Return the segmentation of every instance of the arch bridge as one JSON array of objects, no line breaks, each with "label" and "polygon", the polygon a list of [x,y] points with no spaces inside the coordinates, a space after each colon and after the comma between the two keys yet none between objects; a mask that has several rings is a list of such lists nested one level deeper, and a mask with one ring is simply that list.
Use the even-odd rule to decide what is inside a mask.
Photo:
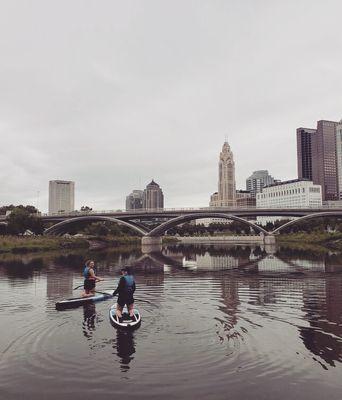
[{"label": "arch bridge", "polygon": [[[209,218],[224,219],[241,222],[258,233],[263,236],[266,242],[284,229],[300,222],[312,219],[326,217],[342,217],[342,207],[334,209],[322,207],[320,208],[299,208],[268,209],[256,208],[212,208],[190,209],[170,209],[119,211],[92,212],[88,213],[76,212],[67,214],[47,215],[41,215],[40,218],[45,222],[53,222],[54,224],[44,232],[47,235],[61,235],[68,232],[69,228],[81,222],[88,223],[99,221],[104,221],[116,223],[123,225],[133,230],[142,236],[143,243],[157,243],[161,242],[161,237],[170,229],[184,223],[199,219]],[[250,220],[259,216],[282,217],[289,217],[296,218],[270,232]],[[157,226],[150,226],[149,221],[154,221]]]}]

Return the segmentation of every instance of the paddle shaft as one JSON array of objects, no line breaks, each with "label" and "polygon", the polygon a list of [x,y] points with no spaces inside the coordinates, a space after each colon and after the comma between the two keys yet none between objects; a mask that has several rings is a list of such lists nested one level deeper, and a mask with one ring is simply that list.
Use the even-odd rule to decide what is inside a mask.
[{"label": "paddle shaft", "polygon": [[[100,280],[102,281],[97,281],[97,283],[104,282],[113,282],[113,280]],[[74,290],[78,289],[84,286],[83,285],[83,284],[82,284],[74,288],[72,289]]]}]

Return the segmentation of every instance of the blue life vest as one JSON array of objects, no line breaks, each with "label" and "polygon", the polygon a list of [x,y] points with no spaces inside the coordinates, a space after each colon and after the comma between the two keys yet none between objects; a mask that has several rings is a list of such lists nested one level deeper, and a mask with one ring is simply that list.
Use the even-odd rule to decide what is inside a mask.
[{"label": "blue life vest", "polygon": [[132,293],[133,291],[134,286],[135,282],[133,276],[131,275],[126,275],[124,276],[125,282],[125,291],[128,293]]},{"label": "blue life vest", "polygon": [[90,274],[89,269],[90,271],[90,268],[86,266],[84,269],[83,274],[83,275],[85,279],[89,279],[91,275]]}]

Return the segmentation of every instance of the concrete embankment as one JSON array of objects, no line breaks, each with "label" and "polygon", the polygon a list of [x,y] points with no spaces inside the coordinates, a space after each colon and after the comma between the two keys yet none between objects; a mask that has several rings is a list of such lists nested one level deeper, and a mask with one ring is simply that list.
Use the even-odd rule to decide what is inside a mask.
[{"label": "concrete embankment", "polygon": [[214,244],[225,244],[229,243],[236,244],[264,244],[265,242],[263,236],[256,235],[250,236],[211,236],[189,237],[177,237],[179,242],[187,244],[209,244],[207,243]]}]

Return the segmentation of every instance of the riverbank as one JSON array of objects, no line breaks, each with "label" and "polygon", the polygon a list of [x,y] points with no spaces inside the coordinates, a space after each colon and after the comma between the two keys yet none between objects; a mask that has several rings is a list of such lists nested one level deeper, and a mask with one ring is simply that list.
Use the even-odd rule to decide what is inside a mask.
[{"label": "riverbank", "polygon": [[332,250],[342,251],[342,233],[338,232],[315,232],[313,233],[303,233],[283,234],[276,236],[276,240],[277,244],[290,244],[295,246],[307,245],[315,245],[323,247]]},{"label": "riverbank", "polygon": [[0,253],[24,253],[46,251],[58,250],[65,249],[75,249],[88,248],[89,244],[87,240],[83,238],[73,238],[55,237],[33,236],[28,237],[6,236],[2,236],[0,239]]},{"label": "riverbank", "polygon": [[140,237],[121,236],[117,237],[99,237],[95,236],[73,237],[30,236],[31,237],[17,236],[0,236],[0,254],[8,253],[17,254],[35,252],[42,252],[66,249],[85,249],[94,250],[125,246],[135,246],[140,245],[141,241]]}]

